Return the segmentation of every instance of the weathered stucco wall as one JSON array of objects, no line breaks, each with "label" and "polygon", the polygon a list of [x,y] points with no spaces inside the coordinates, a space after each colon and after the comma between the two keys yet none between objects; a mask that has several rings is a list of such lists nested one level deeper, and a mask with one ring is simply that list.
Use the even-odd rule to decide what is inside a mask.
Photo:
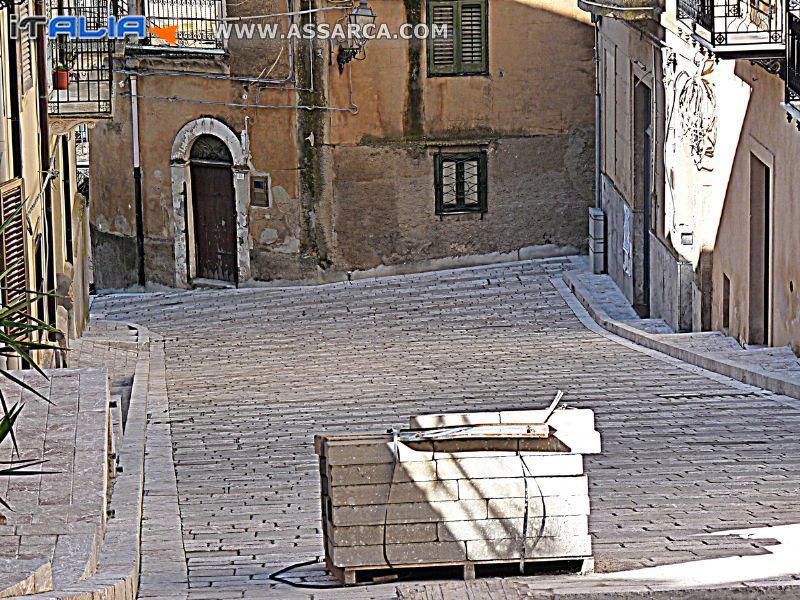
[{"label": "weathered stucco wall", "polygon": [[750,208],[750,154],[756,152],[761,160],[772,158],[772,200],[771,255],[772,273],[770,286],[771,296],[772,345],[779,346],[791,344],[795,352],[800,354],[800,264],[797,257],[800,244],[800,188],[796,180],[795,157],[800,156],[800,134],[794,125],[787,122],[786,114],[779,104],[783,101],[783,81],[758,67],[741,60],[736,66],[736,74],[752,91],[748,104],[725,199],[722,208],[713,256],[713,281],[714,287],[713,324],[716,329],[723,329],[723,274],[730,278],[731,294],[730,304],[731,310],[729,332],[742,340],[748,339],[750,240],[749,220]]},{"label": "weathered stucco wall", "polygon": [[[238,136],[248,129],[251,174],[271,177],[271,207],[247,207],[251,275],[256,279],[314,277],[327,267],[344,270],[457,255],[509,250],[529,245],[550,243],[584,249],[586,245],[585,209],[592,203],[594,66],[592,62],[593,32],[586,16],[569,0],[492,0],[489,4],[489,75],[428,78],[424,42],[374,40],[368,45],[366,61],[352,61],[341,76],[325,42],[316,49],[313,66],[303,45],[295,57],[298,90],[258,89],[240,82],[196,77],[138,77],[147,279],[152,282],[174,286],[180,257],[173,244],[177,235],[169,154],[176,134],[189,122],[207,116],[222,122]],[[135,211],[133,193],[129,84],[121,74],[114,120],[93,130],[92,222],[97,287],[120,288],[136,283]],[[448,216],[442,219],[434,214],[433,150],[442,144],[489,148],[489,212],[485,215]],[[229,44],[230,58],[209,59],[129,57],[124,64],[128,71],[166,70],[253,76],[283,74],[289,65],[280,44],[238,41]],[[382,21],[396,31],[401,23],[424,20],[423,0],[376,0],[370,3]],[[207,103],[352,107],[354,112],[203,105],[155,98],[201,99]],[[253,1],[236,5],[237,14],[250,14],[260,6]],[[333,21],[342,16],[334,10],[318,16]]]},{"label": "weathered stucco wall", "polygon": [[583,249],[586,245],[585,216],[587,203],[591,202],[593,135],[589,128],[578,128],[563,136],[504,137],[487,145],[489,209],[485,215],[475,214],[437,216],[434,211],[434,155],[440,148],[423,144],[405,143],[336,147],[333,152],[335,171],[332,200],[334,239],[333,266],[340,269],[363,268],[451,256],[511,250],[530,245],[555,244]]},{"label": "weathered stucco wall", "polygon": [[[233,106],[209,106],[155,99],[148,96],[200,99],[213,102],[241,103],[242,86],[231,82],[190,77],[140,77],[138,81],[146,269],[148,281],[175,286],[176,270],[174,242],[177,232],[175,227],[170,163],[173,140],[184,125],[202,117],[211,117],[227,125],[238,138],[244,130],[246,118],[251,156],[251,174],[270,176],[272,204],[269,208],[248,207],[248,224],[251,234],[253,276],[257,278],[273,277],[278,267],[301,273],[299,251],[304,235],[297,207],[297,151],[293,142],[296,130],[294,110],[246,110]],[[134,188],[132,173],[132,138],[130,97],[118,98],[114,121],[99,126],[90,133],[92,152],[92,224],[97,288],[126,288],[136,283],[136,254]],[[295,92],[267,90],[261,93],[260,101],[277,105],[295,104]],[[128,84],[118,90],[129,91]],[[269,258],[272,253],[279,256],[273,260]]]},{"label": "weathered stucco wall", "polygon": [[[751,236],[751,195],[750,167],[753,154],[770,167],[771,177],[769,309],[771,328],[770,345],[790,345],[800,354],[800,263],[796,257],[800,241],[800,195],[791,165],[800,151],[800,134],[783,111],[783,81],[750,61],[707,61],[682,39],[669,31],[661,31],[668,48],[662,52],[621,23],[606,19],[602,26],[602,88],[604,97],[602,169],[606,177],[602,193],[607,220],[608,270],[632,303],[636,301],[633,285],[622,267],[623,204],[636,211],[635,167],[632,152],[634,76],[647,78],[649,70],[659,74],[656,87],[664,95],[654,106],[655,125],[663,129],[654,145],[653,229],[649,251],[651,316],[666,319],[673,327],[722,330],[746,344],[752,339],[749,317],[760,318],[750,300],[752,247],[764,242]],[[710,94],[699,107],[671,106],[683,88],[693,81]],[[702,114],[711,132],[700,149],[692,148],[684,121],[690,123]],[[634,268],[644,250],[641,240],[633,237]],[[662,58],[666,89],[661,82],[657,58]],[[725,278],[730,282],[727,302],[725,298]]]},{"label": "weathered stucco wall", "polygon": [[[371,40],[366,61],[352,68],[352,86],[359,113],[336,112],[328,115],[326,143],[333,149],[327,154],[320,152],[320,161],[329,177],[330,197],[324,198],[320,212],[331,215],[327,227],[332,245],[331,260],[334,268],[349,269],[468,254],[510,250],[529,245],[549,243],[587,249],[586,210],[593,200],[593,32],[585,15],[570,1],[496,0],[489,3],[489,73],[484,76],[428,77],[426,44],[394,40]],[[488,213],[484,215],[436,216],[433,153],[450,148],[488,148]],[[421,0],[376,0],[374,9],[391,29],[424,20],[425,6]],[[331,105],[350,105],[348,72],[341,75],[332,67],[327,72]]]}]

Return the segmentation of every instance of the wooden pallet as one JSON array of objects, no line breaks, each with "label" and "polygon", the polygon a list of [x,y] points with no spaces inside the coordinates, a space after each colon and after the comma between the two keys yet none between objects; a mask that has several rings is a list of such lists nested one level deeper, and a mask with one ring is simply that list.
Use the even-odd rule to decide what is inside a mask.
[{"label": "wooden pallet", "polygon": [[[460,575],[465,580],[472,580],[483,574],[519,574],[519,561],[473,561],[427,564],[411,564],[395,565],[391,568],[383,566],[336,567],[326,556],[326,567],[330,573],[345,585],[356,585],[362,583],[385,583],[402,578],[415,579],[445,579]],[[594,572],[594,557],[569,557],[565,558],[529,559],[525,561],[524,574],[553,574],[572,573],[586,574]]]}]

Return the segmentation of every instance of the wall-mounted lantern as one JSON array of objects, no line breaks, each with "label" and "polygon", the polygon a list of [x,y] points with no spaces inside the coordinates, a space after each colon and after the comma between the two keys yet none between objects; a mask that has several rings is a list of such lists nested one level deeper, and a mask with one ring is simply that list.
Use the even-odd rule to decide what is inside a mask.
[{"label": "wall-mounted lantern", "polygon": [[348,25],[348,36],[346,40],[339,45],[337,56],[337,62],[340,74],[344,72],[344,66],[355,59],[362,60],[366,57],[364,49],[367,41],[366,37],[363,33],[366,27],[374,25],[376,18],[376,14],[368,5],[366,0],[360,0],[358,5],[347,15]]}]

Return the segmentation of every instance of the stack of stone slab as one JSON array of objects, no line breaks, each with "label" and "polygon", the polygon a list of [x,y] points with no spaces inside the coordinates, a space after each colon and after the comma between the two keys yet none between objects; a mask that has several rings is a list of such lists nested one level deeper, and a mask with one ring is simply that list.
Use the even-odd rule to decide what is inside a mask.
[{"label": "stack of stone slab", "polygon": [[[320,462],[322,493],[322,517],[327,566],[343,583],[356,584],[360,572],[379,575],[383,570],[462,565],[466,578],[474,576],[475,565],[543,561],[574,561],[582,571],[592,570],[591,540],[588,531],[589,495],[582,454],[600,452],[600,438],[594,427],[594,416],[591,410],[557,409],[548,421],[549,432],[544,438],[504,437],[500,427],[483,439],[448,439],[448,431],[463,431],[465,426],[504,425],[531,425],[543,422],[546,410],[432,415],[411,418],[410,429],[401,433],[318,435],[314,443]],[[435,441],[401,441],[426,437],[425,432],[435,432]]]}]

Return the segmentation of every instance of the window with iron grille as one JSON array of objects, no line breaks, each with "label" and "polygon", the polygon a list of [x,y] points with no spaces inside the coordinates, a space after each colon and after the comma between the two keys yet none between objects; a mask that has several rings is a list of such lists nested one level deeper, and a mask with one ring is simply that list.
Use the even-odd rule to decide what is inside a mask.
[{"label": "window with iron grille", "polygon": [[25,217],[22,209],[23,195],[22,179],[15,179],[0,186],[0,217],[6,226],[0,234],[0,267],[5,275],[2,281],[2,305],[8,307],[26,300],[27,281],[25,253]]},{"label": "window with iron grille", "polygon": [[429,26],[446,26],[446,35],[432,35],[427,39],[428,76],[481,75],[488,74],[488,0],[430,0],[427,5],[427,21]]},{"label": "window with iron grille", "polygon": [[[177,27],[175,34],[177,47],[184,49],[209,50],[220,50],[224,48],[222,37],[217,33],[224,17],[224,9],[223,0],[144,0],[144,13],[149,25],[161,28]],[[154,47],[169,47],[170,43],[150,32],[142,45]]]},{"label": "window with iron grille", "polygon": [[464,153],[444,153],[435,155],[435,180],[436,214],[440,215],[476,212],[482,214],[487,212],[487,164],[486,151]]}]

